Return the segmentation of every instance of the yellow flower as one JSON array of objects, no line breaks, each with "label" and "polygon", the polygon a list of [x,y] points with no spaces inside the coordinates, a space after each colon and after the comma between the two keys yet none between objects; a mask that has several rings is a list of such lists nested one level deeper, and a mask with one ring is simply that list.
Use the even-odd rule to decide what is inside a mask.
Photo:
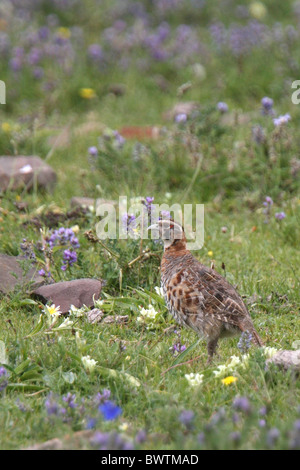
[{"label": "yellow flower", "polygon": [[251,16],[259,20],[263,19],[266,15],[267,13],[267,9],[265,5],[261,2],[257,1],[250,4],[249,9]]},{"label": "yellow flower", "polygon": [[3,122],[1,127],[3,132],[6,133],[10,133],[12,129],[11,125],[9,123],[5,122]]},{"label": "yellow flower", "polygon": [[60,37],[64,39],[69,39],[71,35],[71,33],[69,29],[70,28],[64,27],[59,27],[57,31]]},{"label": "yellow flower", "polygon": [[208,251],[208,256],[211,257],[213,256],[213,251]]},{"label": "yellow flower", "polygon": [[50,305],[52,306],[45,306],[44,313],[46,313],[51,314],[49,315],[56,317],[54,316],[59,316],[61,314],[60,307],[61,306],[55,306],[55,304]]},{"label": "yellow flower", "polygon": [[233,383],[237,382],[238,379],[237,378],[232,376],[229,376],[227,377],[223,379],[222,378],[222,383],[227,386],[231,385]]},{"label": "yellow flower", "polygon": [[79,94],[82,98],[87,99],[92,99],[96,97],[96,95],[95,91],[91,88],[82,88],[79,90]]},{"label": "yellow flower", "polygon": [[75,225],[71,227],[71,229],[76,235],[80,230],[80,229],[79,225]]}]

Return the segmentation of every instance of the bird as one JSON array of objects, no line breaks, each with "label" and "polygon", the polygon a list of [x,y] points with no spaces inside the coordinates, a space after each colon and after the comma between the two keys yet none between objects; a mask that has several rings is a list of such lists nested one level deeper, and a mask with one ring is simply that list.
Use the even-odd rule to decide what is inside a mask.
[{"label": "bird", "polygon": [[187,248],[187,242],[184,230],[181,224],[169,219],[162,219],[149,226],[147,230],[151,230],[154,237],[162,239],[164,246],[164,252],[161,262],[161,287],[168,310],[177,323],[192,329],[202,338],[206,340],[207,344],[208,359],[207,364],[211,363],[217,348],[219,339],[236,336],[248,332],[251,342],[257,346],[263,346],[263,343],[254,326],[246,306],[241,297],[236,290],[223,276],[213,269],[201,264]]}]

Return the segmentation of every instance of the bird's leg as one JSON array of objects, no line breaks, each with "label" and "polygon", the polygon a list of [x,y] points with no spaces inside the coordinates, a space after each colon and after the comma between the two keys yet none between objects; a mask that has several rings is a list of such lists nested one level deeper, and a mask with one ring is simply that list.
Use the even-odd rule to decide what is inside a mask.
[{"label": "bird's leg", "polygon": [[208,341],[207,346],[208,356],[207,365],[210,365],[212,361],[214,355],[216,351],[218,340],[220,338],[215,338],[213,339]]}]

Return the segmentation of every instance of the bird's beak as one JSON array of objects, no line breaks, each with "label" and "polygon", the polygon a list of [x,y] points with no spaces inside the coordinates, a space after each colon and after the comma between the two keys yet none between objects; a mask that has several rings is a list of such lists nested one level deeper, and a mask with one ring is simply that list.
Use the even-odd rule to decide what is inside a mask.
[{"label": "bird's beak", "polygon": [[159,227],[157,223],[155,223],[151,225],[147,228],[147,231],[152,230],[159,230]]},{"label": "bird's beak", "polygon": [[147,228],[147,232],[150,231],[151,231],[152,237],[150,238],[155,239],[159,239],[160,237],[159,225],[156,223],[154,223]]}]

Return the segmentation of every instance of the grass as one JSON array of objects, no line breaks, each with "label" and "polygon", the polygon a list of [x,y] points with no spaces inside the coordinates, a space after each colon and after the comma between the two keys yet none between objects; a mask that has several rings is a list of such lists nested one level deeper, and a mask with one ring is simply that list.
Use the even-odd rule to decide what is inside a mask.
[{"label": "grass", "polygon": [[[154,196],[156,203],[205,203],[205,241],[202,249],[193,254],[207,266],[212,263],[238,290],[245,299],[257,330],[267,347],[293,350],[293,343],[299,340],[299,221],[300,217],[299,176],[295,165],[299,158],[298,108],[290,103],[290,93],[281,83],[296,73],[286,68],[287,58],[279,47],[271,57],[265,49],[254,50],[244,57],[242,65],[229,51],[218,56],[209,40],[208,24],[220,18],[227,26],[234,20],[226,9],[216,10],[212,1],[201,13],[201,34],[210,55],[203,58],[207,78],[198,83],[189,67],[175,68],[171,62],[161,63],[150,61],[146,70],[139,70],[134,66],[124,73],[115,61],[101,77],[83,58],[79,60],[71,77],[60,77],[62,70],[52,71],[50,61],[44,64],[46,73],[51,73],[59,84],[56,90],[46,93],[23,72],[13,100],[9,95],[7,107],[0,107],[0,124],[10,124],[0,128],[0,154],[39,154],[57,171],[58,182],[53,193],[33,192],[3,193],[0,197],[0,252],[12,255],[21,254],[20,243],[25,238],[38,257],[38,269],[44,267],[45,257],[38,249],[41,233],[31,220],[40,216],[46,235],[51,232],[49,212],[68,212],[72,196],[102,197],[108,199]],[[193,332],[175,326],[155,288],[160,282],[159,263],[163,247],[152,242],[143,245],[156,255],[127,266],[140,255],[140,241],[105,241],[109,251],[99,243],[93,243],[84,235],[100,221],[93,211],[58,224],[70,227],[79,224],[78,262],[65,272],[61,271],[62,250],[55,251],[50,261],[53,279],[101,278],[107,280],[102,294],[104,315],[128,315],[128,322],[90,324],[85,316],[73,318],[74,324],[64,330],[50,331],[47,315],[40,316],[43,305],[21,288],[0,297],[0,340],[5,344],[5,355],[0,346],[0,358],[8,372],[6,387],[0,393],[0,448],[19,449],[57,437],[72,436],[66,447],[78,447],[74,436],[83,431],[103,433],[101,438],[83,434],[81,447],[156,449],[283,449],[299,447],[296,427],[299,420],[299,381],[293,373],[265,367],[264,352],[251,348],[247,367],[227,371],[239,380],[227,387],[214,373],[220,365],[229,364],[232,356],[240,356],[236,338],[220,342],[219,355],[212,366],[206,366],[206,347]],[[104,139],[108,129],[151,125],[165,127],[157,140],[128,139],[122,149],[115,148],[112,140]],[[98,40],[98,29],[111,24],[87,0],[82,25],[88,45]],[[182,101],[199,101],[201,109],[184,124],[166,121],[162,115],[176,103]],[[265,22],[270,27],[278,20],[285,26],[294,21],[289,2],[265,2],[269,12]],[[293,119],[287,126],[275,128],[271,117],[261,115],[259,102],[265,94],[273,97],[278,114],[290,113]],[[96,395],[106,389],[111,391],[110,399],[123,410],[115,420],[107,420],[98,409],[102,399]],[[153,323],[138,322],[141,307],[148,308],[150,302],[159,314]],[[193,17],[176,10],[168,19],[173,27],[185,22],[194,25]],[[89,86],[97,91],[97,99],[89,101],[79,99],[78,89]],[[61,25],[70,27],[75,24],[74,11],[57,12]],[[252,140],[253,125],[262,125],[266,139],[260,144]],[[112,83],[124,83],[127,92],[120,97],[106,91]],[[185,374],[202,373],[203,383],[192,388]],[[266,196],[272,197],[274,204],[267,222],[263,204]],[[97,362],[93,371],[87,370],[80,359],[88,355]],[[177,88],[190,79],[194,85],[179,99]],[[215,109],[219,100],[229,103],[229,112],[223,116]],[[100,152],[92,165],[87,149],[95,144]],[[167,92],[157,87],[157,74],[168,80]],[[43,24],[41,8],[32,19],[35,28]],[[179,355],[174,354],[174,343],[188,348]],[[251,405],[240,405],[234,400],[245,396]],[[27,203],[26,211],[18,211],[16,203]],[[13,79],[8,66],[2,79]],[[283,211],[287,216],[277,221],[275,213]],[[134,57],[144,57],[144,51],[133,50]],[[297,57],[292,44],[287,57]],[[184,418],[186,410],[193,410],[194,417]]]}]

